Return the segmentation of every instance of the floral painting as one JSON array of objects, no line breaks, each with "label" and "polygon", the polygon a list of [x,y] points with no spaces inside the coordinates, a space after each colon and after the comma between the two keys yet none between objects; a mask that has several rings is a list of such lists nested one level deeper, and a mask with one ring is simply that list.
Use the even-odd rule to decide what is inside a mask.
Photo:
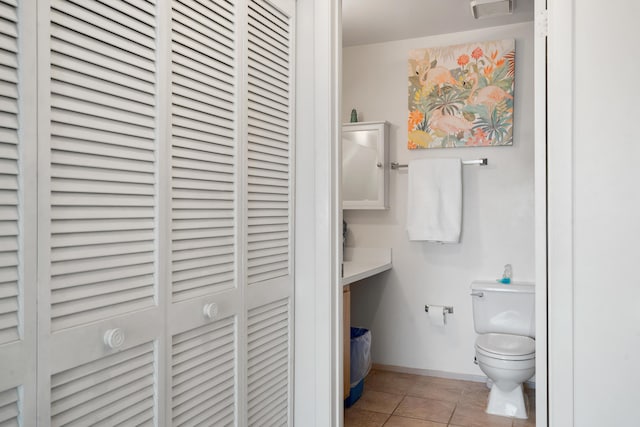
[{"label": "floral painting", "polygon": [[437,48],[419,49],[410,52],[408,75],[408,145],[408,149],[482,146],[494,146],[513,145],[513,100],[515,69],[515,40],[506,40],[467,44]]}]

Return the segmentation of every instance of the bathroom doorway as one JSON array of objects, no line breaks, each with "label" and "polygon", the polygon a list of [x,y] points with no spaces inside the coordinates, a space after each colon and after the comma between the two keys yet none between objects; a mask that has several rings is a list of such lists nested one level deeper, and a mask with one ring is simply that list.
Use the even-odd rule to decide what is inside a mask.
[{"label": "bathroom doorway", "polygon": [[[517,203],[521,214],[528,216],[527,250],[517,256],[529,259],[519,271],[527,279],[536,281],[536,368],[535,385],[537,425],[547,425],[547,366],[546,245],[546,193],[545,74],[546,61],[545,36],[534,22],[534,14],[545,8],[543,1],[537,0],[531,4],[519,2],[514,13],[527,13],[526,18],[505,23],[493,18],[488,21],[473,21],[470,27],[442,18],[447,25],[440,30],[435,24],[426,33],[423,26],[400,25],[388,30],[387,22],[402,22],[425,7],[424,2],[407,1],[405,7],[395,6],[376,17],[375,12],[379,2],[369,2],[365,5],[356,0],[342,0],[343,20],[343,44],[339,57],[342,61],[342,92],[338,107],[342,122],[349,122],[352,110],[356,110],[359,121],[391,121],[390,160],[403,163],[414,158],[429,156],[473,158],[477,152],[490,159],[490,168],[515,169],[519,160],[526,168],[530,203]],[[517,54],[527,58],[517,66],[526,72],[527,88],[516,88],[516,96],[530,96],[533,101],[525,108],[516,109],[516,121],[529,120],[526,134],[514,139],[514,146],[480,149],[408,151],[406,147],[406,87],[395,86],[389,91],[377,82],[391,87],[395,75],[406,72],[406,57],[410,47],[442,46],[479,40],[490,40],[515,37]],[[423,262],[427,256],[440,256],[442,263],[457,255],[454,248],[442,256],[425,249],[418,255],[406,251],[412,248],[404,242],[403,216],[395,214],[403,209],[404,199],[398,195],[407,173],[391,171],[390,209],[382,211],[347,212],[343,215],[348,224],[347,246],[381,246],[380,240],[391,242],[396,270],[371,281],[369,289],[353,287],[351,315],[355,322],[370,323],[357,326],[372,326],[374,363],[396,367],[408,367],[418,371],[456,372],[455,363],[448,365],[434,356],[428,363],[438,368],[433,369],[415,360],[404,359],[393,352],[391,344],[386,344],[387,351],[381,352],[375,341],[391,342],[392,330],[379,327],[383,322],[376,320],[374,310],[358,308],[359,300],[382,311],[394,308],[380,303],[383,298],[392,298],[390,289],[392,282],[416,275],[407,258],[415,263]],[[472,329],[468,335],[473,335],[468,296],[460,288],[442,298],[455,299],[454,305],[459,309],[452,318],[460,328]],[[481,170],[472,170],[475,181],[464,189],[478,196],[483,191]],[[471,200],[481,207],[491,199],[483,197]],[[471,367],[461,369],[463,378],[472,376]],[[464,356],[441,357],[465,363]],[[380,58],[390,57],[388,66],[380,67]],[[470,264],[484,262],[469,254]],[[463,1],[465,14],[470,16],[468,2]],[[518,159],[510,162],[508,157],[515,152]],[[526,156],[520,150],[525,143],[528,147]],[[441,5],[432,9],[445,15]],[[477,274],[490,274],[477,267]],[[447,336],[435,338],[446,342]],[[385,102],[379,103],[380,92]],[[380,222],[388,225],[377,229]],[[400,342],[396,348],[405,349]],[[396,308],[402,305],[397,301]]]}]

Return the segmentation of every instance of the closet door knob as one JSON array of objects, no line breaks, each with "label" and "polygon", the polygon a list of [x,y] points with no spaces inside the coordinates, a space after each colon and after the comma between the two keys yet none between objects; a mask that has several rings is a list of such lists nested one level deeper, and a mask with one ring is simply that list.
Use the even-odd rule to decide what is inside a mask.
[{"label": "closet door knob", "polygon": [[208,303],[204,305],[203,309],[203,313],[206,318],[210,320],[214,320],[217,316],[218,312],[218,308],[217,304],[213,303]]},{"label": "closet door knob", "polygon": [[108,347],[112,349],[116,349],[120,347],[124,344],[125,338],[124,331],[120,328],[114,328],[106,331],[103,338],[105,343]]}]

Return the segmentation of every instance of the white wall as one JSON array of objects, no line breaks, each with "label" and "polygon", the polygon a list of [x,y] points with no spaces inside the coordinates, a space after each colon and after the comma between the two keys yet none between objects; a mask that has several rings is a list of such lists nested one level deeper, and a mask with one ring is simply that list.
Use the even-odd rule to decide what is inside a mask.
[{"label": "white wall", "polygon": [[[357,108],[361,121],[387,120],[391,123],[390,142],[390,159],[406,164],[411,159],[427,157],[460,157],[464,159],[489,158],[489,167],[465,166],[463,170],[463,232],[460,245],[440,245],[408,241],[405,229],[407,171],[391,171],[390,194],[390,209],[386,211],[345,211],[344,218],[349,224],[348,246],[391,247],[393,251],[393,270],[352,286],[352,324],[371,328],[373,337],[372,352],[374,363],[468,375],[483,375],[473,363],[475,333],[473,329],[469,284],[473,279],[491,279],[500,277],[504,263],[512,263],[516,280],[534,281],[534,216],[533,63],[533,22],[488,29],[348,48],[343,50],[343,119],[348,121],[351,108]],[[514,119],[514,146],[508,147],[418,150],[410,151],[406,148],[407,132],[407,52],[412,49],[507,38],[516,38],[516,77]],[[452,305],[455,311],[444,329],[432,327],[423,308],[425,304]]]}]

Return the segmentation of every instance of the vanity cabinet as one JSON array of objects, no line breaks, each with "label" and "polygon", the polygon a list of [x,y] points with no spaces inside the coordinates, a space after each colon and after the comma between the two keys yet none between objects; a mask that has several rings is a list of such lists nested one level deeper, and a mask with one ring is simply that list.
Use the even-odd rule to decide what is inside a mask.
[{"label": "vanity cabinet", "polygon": [[344,124],[342,131],[342,187],[343,209],[384,209],[388,208],[389,171],[390,167],[388,159],[389,151],[388,142],[389,126],[388,122],[362,122]]}]

